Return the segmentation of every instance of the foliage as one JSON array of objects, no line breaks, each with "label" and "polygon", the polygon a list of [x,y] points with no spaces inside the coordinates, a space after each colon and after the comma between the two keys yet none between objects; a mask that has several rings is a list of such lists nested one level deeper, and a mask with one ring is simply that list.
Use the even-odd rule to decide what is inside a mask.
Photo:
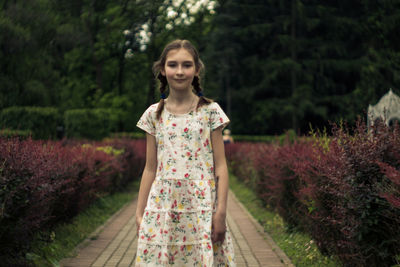
[{"label": "foliage", "polygon": [[0,201],[1,205],[0,230],[1,243],[0,258],[8,267],[24,263],[24,253],[30,250],[32,238],[39,231],[51,229],[60,221],[68,221],[99,197],[124,188],[127,183],[138,176],[144,165],[144,161],[140,155],[144,155],[144,141],[114,140],[116,151],[123,149],[124,153],[118,155],[105,153],[102,148],[109,146],[113,143],[99,144],[94,143],[90,146],[83,146],[77,142],[45,142],[41,141],[10,139],[0,139]]},{"label": "foliage", "polygon": [[230,174],[229,181],[230,188],[235,194],[235,195],[247,209],[264,228],[277,244],[290,259],[295,266],[302,267],[318,267],[322,266],[327,267],[339,266],[338,262],[329,257],[322,255],[309,235],[296,231],[289,231],[283,220],[277,213],[271,212],[270,208],[266,207],[265,204],[255,192],[255,191],[247,186],[234,175]]},{"label": "foliage", "polygon": [[291,229],[298,229],[306,232],[311,236],[322,253],[335,256],[346,266],[390,266],[397,263],[396,256],[400,254],[400,197],[399,179],[400,163],[400,150],[399,126],[390,128],[380,124],[369,129],[360,120],[352,131],[344,127],[333,126],[333,134],[328,143],[326,137],[278,146],[274,144],[261,144],[237,143],[228,145],[226,151],[233,171],[255,190],[264,202],[279,213]]},{"label": "foliage", "polygon": [[[152,64],[156,60],[165,44],[175,38],[189,38],[197,42],[197,32],[208,30],[203,28],[210,16],[201,14],[207,13],[207,0],[201,3],[185,1],[127,1],[123,0],[111,1],[100,0],[95,3],[80,0],[74,1],[33,0],[26,3],[18,1],[2,1],[0,13],[0,70],[0,109],[12,106],[46,106],[59,107],[61,112],[72,109],[95,108],[114,108],[118,120],[117,131],[134,131],[137,120],[148,105],[155,102],[155,81],[151,69]],[[187,26],[196,22],[196,26]]]},{"label": "foliage", "polygon": [[214,20],[214,28],[210,37],[210,46],[207,54],[208,80],[207,87],[212,91],[217,91],[223,105],[232,119],[232,132],[259,135],[281,134],[285,129],[293,129],[297,132],[308,133],[309,123],[319,128],[330,127],[328,120],[337,122],[342,118],[352,123],[365,111],[369,104],[375,104],[391,87],[398,95],[400,78],[399,65],[400,52],[393,45],[398,42],[399,36],[394,33],[400,23],[399,1],[343,1],[265,0],[246,1],[240,0],[220,0]]},{"label": "foliage", "polygon": [[111,131],[117,127],[117,122],[113,114],[113,109],[77,109],[75,110],[67,110],[64,115],[66,136],[70,138],[85,138],[98,140],[110,135]]},{"label": "foliage", "polygon": [[243,142],[258,142],[275,143],[284,144],[286,141],[293,142],[298,138],[293,130],[290,130],[285,133],[281,135],[277,136],[259,135],[234,135],[232,136],[234,140],[234,141]]},{"label": "foliage", "polygon": [[113,138],[123,138],[138,139],[142,139],[146,137],[144,132],[118,132],[116,133],[112,133],[111,136]]},{"label": "foliage", "polygon": [[118,119],[117,131],[135,131],[135,123],[148,105],[159,100],[151,67],[168,41],[178,38],[191,40],[198,49],[208,71],[202,82],[206,95],[218,101],[231,119],[233,133],[241,135],[279,135],[290,129],[298,133],[307,133],[310,123],[319,128],[330,127],[328,122],[345,119],[353,125],[357,116],[364,113],[369,104],[375,104],[390,87],[398,94],[400,78],[399,64],[400,54],[395,44],[399,43],[400,10],[399,2],[390,0],[376,1],[367,0],[353,1],[256,0],[152,1],[98,0],[94,3],[81,0],[32,0],[26,3],[22,1],[2,1],[0,14],[0,109],[15,106],[59,107],[62,114],[65,110],[88,108],[114,108]]},{"label": "foliage", "polygon": [[145,139],[141,139],[133,140],[125,138],[118,138],[116,139],[105,140],[99,144],[102,145],[106,145],[106,148],[112,147],[115,155],[115,152],[120,153],[123,151],[123,154],[119,158],[120,163],[124,171],[121,174],[119,180],[113,180],[112,187],[116,190],[123,190],[126,184],[134,179],[139,176],[143,169],[145,164],[145,158],[146,152],[145,143]]},{"label": "foliage", "polygon": [[7,129],[8,128],[0,130],[0,138],[7,138],[18,137],[24,139],[25,139],[32,136],[32,135],[31,131],[27,130],[15,130]]},{"label": "foliage", "polygon": [[[93,233],[98,227],[104,224],[109,217],[122,208],[128,202],[137,197],[137,193],[139,185],[139,179],[131,183],[129,183],[123,191],[97,199],[92,205],[80,213],[69,222],[60,224],[50,231],[44,229],[44,231],[36,234],[32,246],[32,250],[26,256],[33,261],[35,266],[46,267],[52,267],[59,264],[61,259],[69,258],[73,253],[75,248],[86,238],[97,238]],[[50,241],[43,237],[52,237]]]},{"label": "foliage", "polygon": [[322,147],[317,146],[318,157],[313,157],[310,162],[302,162],[293,169],[307,185],[301,190],[302,200],[307,203],[311,211],[308,216],[312,223],[313,227],[307,231],[312,232],[320,248],[324,251],[336,255],[349,266],[390,266],[396,263],[395,257],[400,251],[400,231],[399,227],[400,217],[400,206],[390,201],[394,195],[399,193],[398,188],[380,166],[390,166],[395,169],[399,168],[399,153],[400,143],[398,125],[393,130],[383,125],[377,125],[373,128],[369,129],[359,121],[351,136],[346,128],[334,127],[333,138],[327,151]]},{"label": "foliage", "polygon": [[15,130],[19,130],[28,131],[32,132],[32,137],[36,139],[50,139],[56,137],[57,126],[61,124],[61,117],[58,112],[57,108],[45,107],[21,107],[13,106],[0,111],[0,124],[2,128],[9,128]]},{"label": "foliage", "polygon": [[50,106],[57,100],[57,90],[55,90],[57,82],[60,78],[57,68],[53,68],[55,64],[55,58],[54,54],[56,50],[53,42],[55,33],[54,27],[56,19],[55,13],[47,12],[47,5],[50,1],[37,1],[19,2],[2,1],[0,12],[0,41],[1,45],[0,54],[0,109],[12,106]]}]

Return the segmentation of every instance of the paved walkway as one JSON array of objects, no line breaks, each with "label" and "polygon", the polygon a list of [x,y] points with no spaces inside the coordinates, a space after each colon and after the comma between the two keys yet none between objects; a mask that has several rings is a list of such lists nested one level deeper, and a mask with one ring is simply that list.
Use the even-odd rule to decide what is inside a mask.
[{"label": "paved walkway", "polygon": [[[136,254],[137,241],[135,220],[136,200],[127,205],[111,218],[85,241],[77,247],[77,256],[74,258],[61,260],[60,265],[64,267],[125,267],[134,266],[134,262]],[[228,200],[227,222],[233,236],[236,262],[238,267],[243,267],[247,266],[252,267],[271,267],[294,266],[283,252],[275,244],[268,234],[264,233],[263,229],[236,198],[230,190]]]}]

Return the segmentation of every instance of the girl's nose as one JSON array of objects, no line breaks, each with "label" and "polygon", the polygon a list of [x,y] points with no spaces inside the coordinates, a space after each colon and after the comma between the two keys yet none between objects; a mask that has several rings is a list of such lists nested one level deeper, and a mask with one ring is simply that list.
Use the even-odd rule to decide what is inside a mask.
[{"label": "girl's nose", "polygon": [[183,74],[183,67],[179,65],[177,70],[177,74]]}]

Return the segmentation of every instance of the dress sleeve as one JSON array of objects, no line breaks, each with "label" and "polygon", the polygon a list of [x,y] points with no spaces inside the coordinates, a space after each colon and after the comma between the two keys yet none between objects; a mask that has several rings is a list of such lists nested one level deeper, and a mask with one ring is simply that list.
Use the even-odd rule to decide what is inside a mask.
[{"label": "dress sleeve", "polygon": [[230,120],[219,105],[219,104],[215,102],[211,104],[210,118],[210,122],[211,128],[212,131],[216,129],[222,125],[222,129],[226,127],[229,124]]},{"label": "dress sleeve", "polygon": [[155,121],[156,123],[156,110],[152,104],[145,112],[144,112],[139,120],[136,125],[137,127],[154,136],[155,136],[156,132]]}]

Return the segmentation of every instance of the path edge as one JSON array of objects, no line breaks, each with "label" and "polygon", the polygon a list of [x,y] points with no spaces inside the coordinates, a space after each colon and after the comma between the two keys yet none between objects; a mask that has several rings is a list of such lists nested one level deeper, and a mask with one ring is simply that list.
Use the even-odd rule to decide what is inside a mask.
[{"label": "path edge", "polygon": [[238,199],[234,193],[231,189],[229,189],[230,193],[230,197],[232,197],[234,201],[236,201],[239,206],[249,218],[250,220],[256,228],[256,229],[259,233],[264,239],[271,247],[272,249],[277,255],[283,263],[285,266],[290,267],[295,267],[295,266],[291,261],[289,258],[275,242],[271,237],[264,229],[260,224],[250,213],[246,208]]},{"label": "path edge", "polygon": [[82,241],[70,252],[70,257],[62,259],[58,262],[61,267],[65,265],[68,261],[72,260],[78,253],[81,250],[88,246],[95,238],[97,236],[109,225],[134,201],[137,201],[134,199],[132,200],[127,202],[101,225],[99,226]]}]

